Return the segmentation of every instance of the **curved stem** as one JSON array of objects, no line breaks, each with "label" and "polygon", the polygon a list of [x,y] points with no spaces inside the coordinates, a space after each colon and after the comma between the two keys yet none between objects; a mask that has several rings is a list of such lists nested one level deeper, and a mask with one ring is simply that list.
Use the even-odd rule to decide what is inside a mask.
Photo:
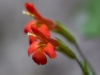
[{"label": "curved stem", "polygon": [[[72,50],[70,50],[68,47],[65,46],[64,44],[61,45],[61,43],[59,47],[56,47],[56,50],[64,54],[64,55],[68,57],[68,56],[73,59],[76,60],[81,69],[81,68],[84,75],[89,75],[89,72],[86,70],[82,64],[78,59],[74,53],[74,52],[72,52]],[[63,46],[62,45],[63,45]],[[65,46],[65,47],[64,46]],[[71,55],[70,55],[71,54]]]},{"label": "curved stem", "polygon": [[89,68],[91,71],[93,75],[97,75],[95,72],[95,71],[92,66],[89,62],[85,56],[82,52],[80,48],[76,42],[75,47],[76,45],[77,50],[80,54],[84,61],[86,61],[86,63],[87,63]]},{"label": "curved stem", "polygon": [[[76,46],[77,50],[80,54],[80,55],[87,64],[89,68],[92,72],[93,75],[97,75],[96,74],[93,68],[89,62],[88,61],[84,54],[82,52],[76,41],[76,40],[72,34],[68,31],[68,28],[67,30],[65,26],[64,28],[64,25],[58,21],[54,22],[57,24],[58,28],[56,31],[53,31],[60,34],[63,36],[70,42]],[[77,60],[77,62],[78,62],[78,61]]]},{"label": "curved stem", "polygon": [[83,67],[79,60],[76,58],[76,60],[78,64],[84,73],[85,75],[89,75],[89,74]]}]

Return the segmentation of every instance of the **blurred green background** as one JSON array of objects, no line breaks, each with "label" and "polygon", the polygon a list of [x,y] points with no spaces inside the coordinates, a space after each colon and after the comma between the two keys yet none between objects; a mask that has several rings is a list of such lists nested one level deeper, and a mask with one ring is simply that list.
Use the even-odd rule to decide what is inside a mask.
[{"label": "blurred green background", "polygon": [[95,38],[100,36],[100,0],[82,0],[84,1],[80,1],[76,6],[74,10],[74,12],[78,12],[75,14],[80,14],[78,13],[82,14],[77,16],[80,16],[84,14],[85,18],[84,19],[80,24],[81,25],[80,28],[81,33],[84,37],[89,38]]}]

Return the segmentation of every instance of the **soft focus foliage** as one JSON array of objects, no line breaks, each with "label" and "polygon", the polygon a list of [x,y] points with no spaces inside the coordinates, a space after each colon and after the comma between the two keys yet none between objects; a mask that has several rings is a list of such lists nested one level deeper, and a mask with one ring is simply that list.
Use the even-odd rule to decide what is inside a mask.
[{"label": "soft focus foliage", "polygon": [[77,10],[74,10],[77,11],[78,9],[78,13],[79,11],[83,11],[80,13],[84,13],[87,18],[85,18],[86,20],[81,23],[80,32],[81,30],[82,35],[86,37],[91,37],[89,38],[93,37],[97,37],[100,36],[100,0],[83,0],[83,2],[82,0],[76,8]]}]

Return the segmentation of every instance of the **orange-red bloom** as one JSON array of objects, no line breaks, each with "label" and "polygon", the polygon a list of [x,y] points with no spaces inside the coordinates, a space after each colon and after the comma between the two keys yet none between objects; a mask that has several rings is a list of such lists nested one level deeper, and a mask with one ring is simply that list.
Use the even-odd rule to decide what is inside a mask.
[{"label": "orange-red bloom", "polygon": [[32,59],[35,60],[33,61],[39,65],[43,65],[47,63],[47,59],[45,55],[46,54],[51,58],[53,59],[57,57],[56,56],[55,47],[58,46],[57,40],[56,42],[55,40],[50,38],[51,37],[47,37],[43,34],[36,28],[33,26],[32,25],[32,30],[36,36],[38,40],[39,41],[34,42],[29,46],[28,50],[28,54],[30,57],[30,54],[35,53],[32,55]]},{"label": "orange-red bloom", "polygon": [[43,65],[47,63],[47,60],[46,55],[47,55],[52,59],[56,58],[57,54],[56,56],[55,47],[59,46],[58,45],[58,42],[55,40],[49,37],[51,36],[49,30],[47,29],[51,29],[50,30],[56,27],[55,23],[52,21],[48,19],[41,16],[35,8],[34,5],[27,2],[25,3],[25,7],[28,11],[28,15],[29,15],[35,18],[35,20],[32,20],[27,23],[24,28],[24,33],[28,34],[29,38],[29,41],[30,45],[28,49],[28,53],[29,57],[33,52],[32,58],[36,64],[37,63],[39,65]]},{"label": "orange-red bloom", "polygon": [[30,21],[25,25],[24,29],[24,33],[29,33],[27,32],[33,33],[33,32],[31,28],[31,26],[33,26],[39,29],[39,31],[41,31],[45,36],[50,37],[50,33],[46,25],[44,24],[38,24],[36,21],[32,20]]},{"label": "orange-red bloom", "polygon": [[33,4],[26,2],[24,6],[25,6],[25,7],[28,11],[30,13],[34,15],[34,17],[39,23],[47,25],[47,27],[51,30],[55,28],[56,26],[54,22],[48,19],[41,16],[35,8]]},{"label": "orange-red bloom", "polygon": [[[24,33],[27,33],[25,34],[30,33],[34,33],[31,28],[31,26],[33,26],[39,29],[39,31],[41,31],[45,36],[50,37],[50,33],[46,25],[45,24],[39,25],[41,24],[37,24],[37,22],[33,20],[29,21],[25,26],[24,29]],[[36,37],[31,35],[29,35],[29,44],[30,44],[35,41],[36,41]]]}]

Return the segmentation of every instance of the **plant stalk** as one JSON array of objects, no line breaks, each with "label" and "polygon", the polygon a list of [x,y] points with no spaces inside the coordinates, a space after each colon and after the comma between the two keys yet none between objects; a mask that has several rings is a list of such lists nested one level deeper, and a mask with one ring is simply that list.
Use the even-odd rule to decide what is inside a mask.
[{"label": "plant stalk", "polygon": [[83,67],[79,60],[76,58],[76,60],[78,64],[84,73],[85,75],[89,75],[89,74]]},{"label": "plant stalk", "polygon": [[82,52],[80,48],[76,42],[75,46],[77,49],[77,50],[80,54],[84,61],[86,61],[87,64],[93,75],[97,75],[91,64],[89,62],[85,56]]}]

